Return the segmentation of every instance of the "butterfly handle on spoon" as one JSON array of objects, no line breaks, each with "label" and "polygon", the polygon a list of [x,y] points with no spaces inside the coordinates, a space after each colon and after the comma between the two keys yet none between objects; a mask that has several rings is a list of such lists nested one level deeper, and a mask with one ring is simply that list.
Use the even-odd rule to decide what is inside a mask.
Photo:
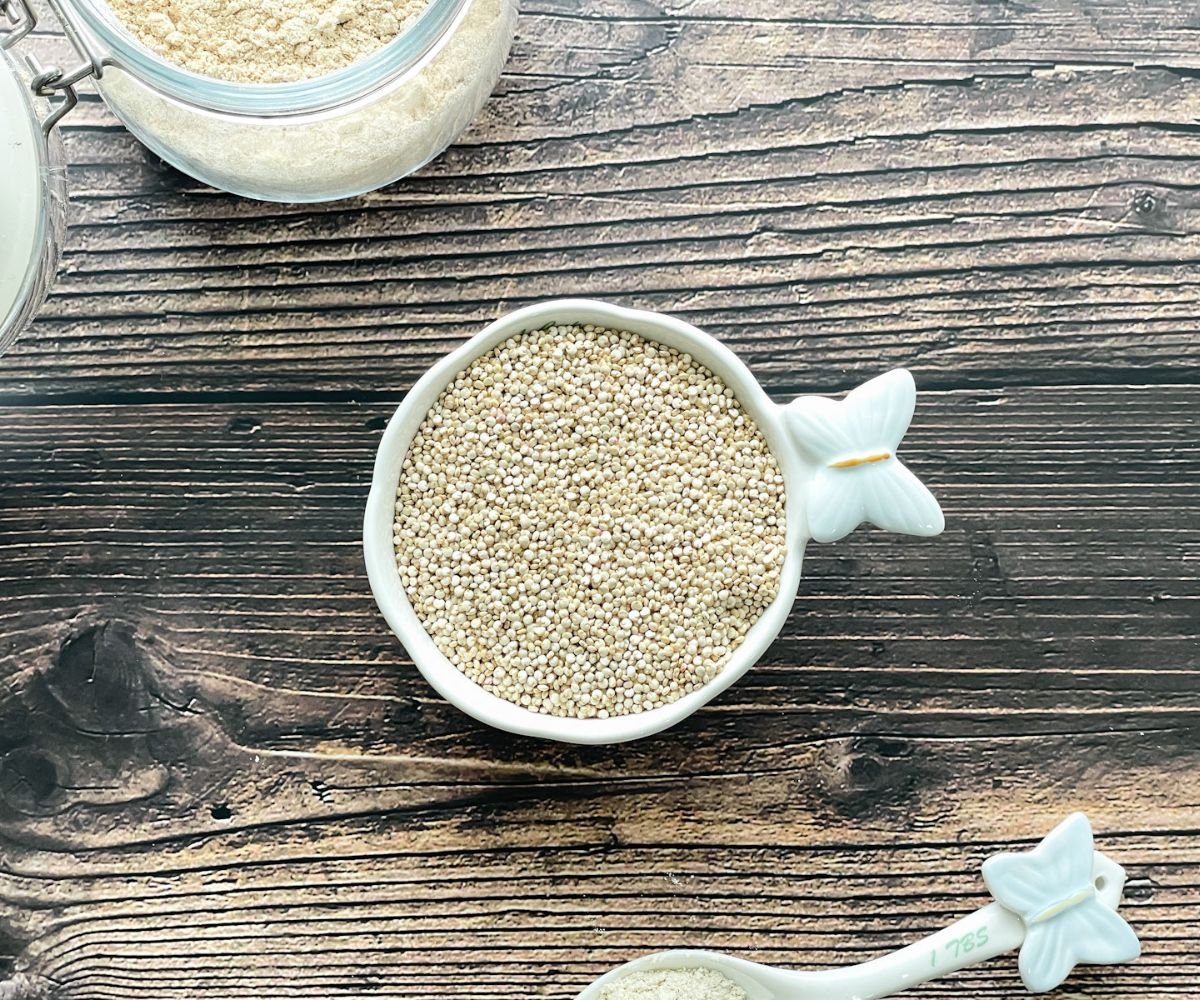
[{"label": "butterfly handle on spoon", "polygon": [[[992,902],[929,937],[883,957],[859,965],[823,972],[783,973],[778,983],[766,983],[775,993],[773,1000],[879,1000],[933,979],[943,977],[1022,947],[1030,931],[1022,917],[998,902]],[[1093,858],[1092,876],[1096,902],[1110,912],[1115,911],[1119,903],[1124,882],[1123,869],[1097,852]],[[1029,989],[1038,991],[1046,985],[1026,979]]]},{"label": "butterfly handle on spoon", "polygon": [[780,408],[784,432],[806,474],[805,510],[808,534],[817,542],[833,542],[865,522],[889,531],[922,536],[938,535],[944,528],[944,518],[938,502],[910,470],[898,459],[898,449],[914,414],[916,396],[914,379],[907,370],[897,369],[862,384],[840,401],[821,396],[803,396]]},{"label": "butterfly handle on spoon", "polygon": [[1132,961],[1141,954],[1134,930],[1116,913],[1125,880],[1123,868],[1093,849],[1092,829],[1085,815],[1075,813],[1057,827],[1030,853],[994,855],[983,864],[984,881],[997,900],[917,943],[863,964],[817,972],[778,969],[715,952],[683,950],[646,955],[606,974],[582,992],[577,1000],[604,1000],[605,988],[633,973],[699,967],[717,971],[745,991],[747,1000],[877,1000],[1019,948],[1018,967],[1027,990],[1037,993],[1056,988],[1078,963],[1111,964]]}]

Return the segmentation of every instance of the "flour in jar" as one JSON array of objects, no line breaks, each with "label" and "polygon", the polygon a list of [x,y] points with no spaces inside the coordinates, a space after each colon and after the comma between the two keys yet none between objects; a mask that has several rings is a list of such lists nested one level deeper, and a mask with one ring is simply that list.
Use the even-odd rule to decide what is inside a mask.
[{"label": "flour in jar", "polygon": [[[321,114],[299,111],[272,115],[213,113],[162,93],[116,65],[107,68],[99,85],[107,103],[149,147],[186,172],[224,190],[279,201],[323,201],[370,191],[417,169],[448,145],[470,122],[498,80],[515,28],[518,0],[465,0],[461,16],[436,46],[403,74],[379,77],[359,98],[346,103],[342,96]],[[143,0],[119,0],[136,11]],[[407,37],[417,19],[399,37]],[[256,87],[247,82],[247,95]]]},{"label": "flour in jar", "polygon": [[217,79],[253,83],[283,83],[309,79],[342,69],[380,49],[400,35],[430,5],[427,0],[229,0],[107,0],[120,22],[134,37],[164,59],[190,71]]}]

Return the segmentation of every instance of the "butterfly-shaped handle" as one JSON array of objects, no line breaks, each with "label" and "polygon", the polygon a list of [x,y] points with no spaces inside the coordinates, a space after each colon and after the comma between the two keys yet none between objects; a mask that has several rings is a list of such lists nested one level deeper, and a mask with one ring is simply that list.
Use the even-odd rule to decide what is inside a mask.
[{"label": "butterfly-shaped handle", "polygon": [[[982,875],[991,893],[1002,906],[1019,916],[1026,930],[1019,954],[1019,970],[1026,988],[1034,993],[1055,989],[1078,963],[1111,964],[1133,961],[1140,955],[1140,944],[1134,931],[1101,897],[1104,875],[1097,879],[1098,861],[1106,860],[1094,853],[1092,829],[1086,816],[1078,812],[1069,817],[1029,853],[996,855],[984,861]],[[1124,879],[1120,868],[1108,862],[1116,877]]]},{"label": "butterfly-shaped handle", "polygon": [[944,529],[944,518],[937,500],[897,457],[897,450],[914,414],[916,386],[908,370],[898,369],[863,384],[840,401],[818,396],[799,397],[784,408],[784,422],[790,437],[813,469],[806,500],[809,535],[819,542],[837,541],[865,521],[890,531],[923,536],[937,535]]}]

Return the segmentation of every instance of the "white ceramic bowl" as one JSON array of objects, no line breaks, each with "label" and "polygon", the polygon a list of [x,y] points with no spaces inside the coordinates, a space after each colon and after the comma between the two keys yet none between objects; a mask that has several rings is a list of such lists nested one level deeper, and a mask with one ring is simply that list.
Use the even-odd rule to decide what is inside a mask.
[{"label": "white ceramic bowl", "polygon": [[[781,407],[770,399],[743,363],[721,343],[693,326],[668,316],[581,299],[562,299],[526,307],[502,317],[432,367],[410,391],[389,422],[379,446],[364,522],[364,553],[370,584],[381,612],[423,675],[442,696],[478,720],[505,731],[573,743],[600,744],[627,741],[659,732],[686,718],[737,680],[765,651],[787,620],[799,582],[805,546],[810,539],[833,540],[865,520],[890,529],[925,535],[939,533],[943,523],[936,502],[894,455],[912,413],[912,379],[901,370],[865,384],[840,403],[820,397],[806,397]],[[599,719],[562,718],[534,712],[487,692],[450,663],[426,632],[405,595],[396,564],[393,543],[394,504],[403,460],[420,424],[447,385],[474,360],[514,335],[551,325],[592,324],[631,332],[689,354],[728,385],[763,433],[785,477],[788,548],[776,596],[713,681],[674,702],[644,713]]]}]

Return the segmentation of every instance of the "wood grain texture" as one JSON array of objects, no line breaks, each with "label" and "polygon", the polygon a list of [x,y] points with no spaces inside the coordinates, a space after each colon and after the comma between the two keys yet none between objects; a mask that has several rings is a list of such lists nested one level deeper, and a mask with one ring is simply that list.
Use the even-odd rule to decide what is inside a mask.
[{"label": "wood grain texture", "polygon": [[62,281],[41,323],[0,369],[0,393],[22,396],[131,392],[394,393],[407,387],[437,356],[507,308],[551,296],[586,294],[670,310],[720,335],[781,390],[853,379],[883,363],[911,364],[927,385],[989,385],[1109,379],[1174,381],[1195,365],[1199,90],[1194,15],[1185,3],[1116,2],[807,4],[801,17],[772,4],[674,3],[616,0],[599,7],[541,1],[528,5],[516,51],[500,90],[459,144],[415,178],[360,200],[319,208],[257,206],[201,188],[153,159],[94,99],[75,114],[64,134],[72,168],[73,222]]},{"label": "wood grain texture", "polygon": [[[263,206],[208,191],[153,160],[93,97],[65,129],[74,201],[63,277],[42,318],[0,370],[0,1000],[233,1000],[237,998],[570,998],[599,972],[644,950],[695,944],[803,968],[872,957],[937,928],[985,900],[977,867],[990,851],[1030,843],[1072,808],[1084,808],[1130,877],[1123,905],[1146,948],[1135,966],[1078,970],[1061,995],[1096,1000],[1200,998],[1200,410],[1196,203],[1200,105],[1199,17],[1179,0],[819,0],[801,5],[754,0],[528,0],[509,72],[463,140],[417,176],[362,199],[321,207]],[[893,363],[912,366],[924,390],[905,456],[944,502],[948,531],[930,542],[866,533],[811,550],[793,615],[764,660],[720,699],[668,734],[616,749],[555,746],[493,733],[445,705],[420,678],[373,608],[361,563],[360,522],[377,437],[400,396],[431,362],[505,309],[566,293],[666,309],[710,329],[738,351],[775,396],[840,389]],[[1002,959],[911,994],[952,999],[1022,996],[1014,961]],[[44,32],[38,51],[63,57],[62,39]]]},{"label": "wood grain texture", "polygon": [[[1148,956],[1134,968],[1075,977],[1085,995],[1176,996],[1197,968],[1186,925],[1198,855],[1194,774],[1199,763],[1196,632],[1200,601],[1195,390],[1192,386],[949,392],[928,396],[908,444],[913,463],[944,498],[950,529],[932,544],[871,534],[812,553],[794,615],[764,662],[716,703],[670,734],[619,749],[553,747],[488,731],[437,700],[381,628],[362,579],[357,525],[384,404],[13,407],[0,419],[0,474],[14,500],[2,513],[6,693],[0,706],[1,917],[25,950],[21,963],[68,996],[569,996],[604,967],[644,948],[700,942],[771,960],[821,966],[868,956],[929,930],[980,900],[977,862],[1000,843],[1027,840],[1070,807],[1086,808],[1132,875],[1130,904]],[[997,962],[927,995],[1008,995],[1017,987],[1012,964]]]}]

